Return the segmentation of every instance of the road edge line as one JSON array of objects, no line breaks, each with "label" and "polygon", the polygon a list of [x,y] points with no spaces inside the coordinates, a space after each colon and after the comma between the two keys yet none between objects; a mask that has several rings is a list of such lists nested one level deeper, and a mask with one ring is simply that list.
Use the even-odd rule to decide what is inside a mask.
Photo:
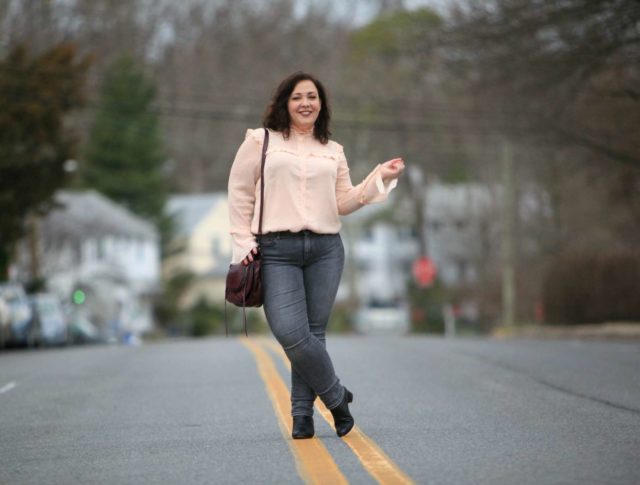
[{"label": "road edge line", "polygon": [[1,388],[0,389],[0,394],[7,392],[12,389],[16,387],[16,383],[17,382],[14,381],[10,382]]}]

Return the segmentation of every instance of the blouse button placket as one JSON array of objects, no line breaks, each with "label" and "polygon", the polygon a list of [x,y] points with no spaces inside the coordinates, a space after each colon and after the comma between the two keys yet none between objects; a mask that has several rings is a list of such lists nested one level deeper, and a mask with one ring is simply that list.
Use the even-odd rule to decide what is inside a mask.
[{"label": "blouse button placket", "polygon": [[309,156],[305,153],[302,158],[303,170],[303,193],[304,215],[304,221],[306,225],[308,222],[309,201],[308,188],[308,173],[307,168],[308,170]]}]

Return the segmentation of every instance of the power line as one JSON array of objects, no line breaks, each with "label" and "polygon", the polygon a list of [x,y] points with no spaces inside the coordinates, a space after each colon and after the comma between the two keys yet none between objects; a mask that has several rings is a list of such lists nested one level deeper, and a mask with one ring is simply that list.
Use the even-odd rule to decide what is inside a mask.
[{"label": "power line", "polygon": [[[441,131],[451,130],[458,133],[487,135],[500,128],[513,132],[513,125],[508,125],[510,117],[521,119],[521,114],[505,112],[501,113],[477,110],[473,111],[462,111],[454,109],[434,109],[427,104],[420,107],[431,116],[420,120],[391,118],[384,116],[366,119],[341,115],[334,116],[332,122],[334,126],[349,129],[366,129],[378,131],[395,132],[441,133]],[[263,114],[242,105],[218,107],[214,105],[196,107],[180,105],[180,101],[159,99],[154,107],[144,110],[110,109],[113,113],[125,116],[133,114],[155,114],[163,118],[202,120],[233,123],[259,123]],[[91,99],[78,109],[99,111],[105,108],[105,103]],[[50,94],[41,95],[37,93],[29,96],[29,101],[48,102],[51,98]],[[585,120],[598,120],[596,116],[581,118]],[[531,135],[530,129],[527,135]]]}]

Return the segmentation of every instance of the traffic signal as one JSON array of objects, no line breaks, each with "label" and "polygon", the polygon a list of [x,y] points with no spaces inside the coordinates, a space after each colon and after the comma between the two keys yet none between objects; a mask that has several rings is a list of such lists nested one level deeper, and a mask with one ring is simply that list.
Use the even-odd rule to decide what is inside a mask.
[{"label": "traffic signal", "polygon": [[83,290],[79,289],[77,289],[73,292],[72,299],[74,304],[78,305],[82,305],[86,300],[86,294]]}]

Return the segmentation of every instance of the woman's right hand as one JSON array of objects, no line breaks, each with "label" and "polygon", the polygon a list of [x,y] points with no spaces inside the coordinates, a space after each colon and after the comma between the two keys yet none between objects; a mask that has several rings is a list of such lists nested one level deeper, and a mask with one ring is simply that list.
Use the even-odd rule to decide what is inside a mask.
[{"label": "woman's right hand", "polygon": [[398,178],[401,173],[405,168],[404,160],[401,158],[396,158],[381,164],[381,174],[383,181],[387,182],[394,179]]},{"label": "woman's right hand", "polygon": [[253,262],[254,259],[253,255],[257,255],[258,253],[258,248],[256,247],[251,250],[251,252],[242,260],[242,264],[246,266],[251,262]]}]

